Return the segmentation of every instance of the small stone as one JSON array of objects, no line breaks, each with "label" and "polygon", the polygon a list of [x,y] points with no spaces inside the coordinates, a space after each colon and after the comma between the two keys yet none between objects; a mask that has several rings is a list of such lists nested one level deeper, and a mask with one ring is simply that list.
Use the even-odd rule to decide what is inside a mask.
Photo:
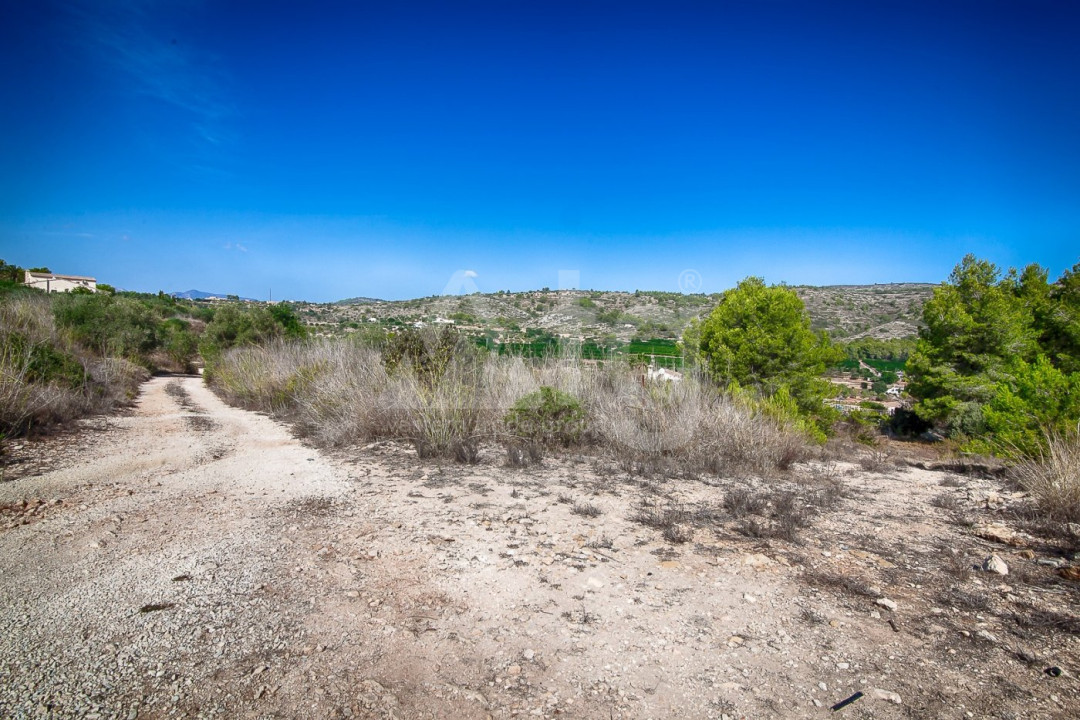
[{"label": "small stone", "polygon": [[841,670],[845,670],[849,669],[850,665],[849,663],[845,662],[839,662],[836,664],[837,668]]},{"label": "small stone", "polygon": [[1064,567],[1057,570],[1058,575],[1068,580],[1075,581],[1080,581],[1080,566],[1071,566],[1067,567]]},{"label": "small stone", "polygon": [[985,630],[979,630],[974,634],[978,637],[986,640],[993,643],[997,643],[997,639],[995,635]]},{"label": "small stone", "polygon": [[872,691],[874,698],[894,703],[898,705],[902,703],[901,697],[897,693],[890,691],[876,688]]},{"label": "small stone", "polygon": [[528,661],[534,660],[535,655],[535,651],[530,648],[523,651],[523,655],[524,659]]},{"label": "small stone", "polygon": [[744,593],[743,596],[744,601],[751,603],[756,603],[756,598],[752,595],[748,593]]},{"label": "small stone", "polygon": [[1005,526],[1000,524],[990,524],[975,528],[973,534],[981,538],[1004,544],[1021,547],[1025,545],[1024,541],[1016,532]]},{"label": "small stone", "polygon": [[896,611],[898,606],[897,603],[887,598],[880,598],[875,601],[877,605],[885,608],[891,611]]},{"label": "small stone", "polygon": [[826,683],[824,682],[819,682],[817,685],[819,689],[826,692],[828,691],[828,687]]},{"label": "small stone", "polygon": [[515,676],[520,675],[521,671],[521,665],[512,665],[507,668],[507,674],[511,676]]},{"label": "small stone", "polygon": [[763,554],[758,553],[756,554],[750,554],[743,557],[742,564],[757,569],[759,569],[775,565],[775,561]]},{"label": "small stone", "polygon": [[992,554],[984,560],[982,566],[985,571],[995,573],[1001,575],[1007,575],[1009,571],[1007,565],[1001,557],[996,554]]}]

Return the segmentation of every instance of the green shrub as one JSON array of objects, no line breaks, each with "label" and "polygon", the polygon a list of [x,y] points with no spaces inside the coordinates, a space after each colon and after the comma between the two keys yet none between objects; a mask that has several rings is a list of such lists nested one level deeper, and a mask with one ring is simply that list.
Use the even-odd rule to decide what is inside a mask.
[{"label": "green shrub", "polygon": [[1080,281],[1080,264],[1068,271],[1053,285],[1048,283],[1046,270],[1032,264],[1019,273],[1011,269],[1003,276],[997,266],[969,255],[954,269],[949,281],[939,286],[924,307],[924,324],[916,349],[908,361],[909,393],[918,400],[914,409],[921,417],[962,442],[964,449],[1013,455],[1037,456],[1046,446],[1045,431],[1060,432],[1075,425],[1080,416]]},{"label": "green shrub", "polygon": [[832,393],[830,384],[821,378],[826,368],[842,359],[842,353],[831,345],[826,335],[814,332],[803,302],[792,289],[782,286],[766,286],[762,278],[750,277],[722,295],[720,302],[701,325],[684,336],[684,343],[692,352],[695,341],[699,363],[721,387],[744,388],[758,393],[771,408],[770,412],[777,417],[808,419],[818,429],[810,434],[821,437],[834,418],[822,401]]},{"label": "green shrub", "polygon": [[236,304],[228,304],[214,310],[213,317],[204,330],[199,343],[199,350],[207,364],[207,372],[212,374],[217,363],[228,349],[239,346],[265,344],[274,339],[302,339],[306,333],[291,307],[285,304],[279,304],[268,308],[263,306],[247,307]]},{"label": "green shrub", "polygon": [[103,357],[110,356],[122,357],[147,366],[149,354],[160,345],[157,332],[158,319],[147,305],[132,298],[102,294],[84,294],[66,293],[55,298],[53,302],[53,313],[58,327],[66,331],[74,340]]},{"label": "green shrub", "polygon": [[0,281],[15,284],[22,284],[24,277],[24,270],[16,265],[10,264],[0,258]]},{"label": "green shrub", "polygon": [[190,327],[190,322],[178,318],[171,318],[162,322],[159,329],[162,347],[173,364],[175,369],[182,372],[192,372],[194,368],[194,361],[198,351],[198,339]]},{"label": "green shrub", "polygon": [[382,348],[383,361],[387,371],[393,373],[410,368],[418,380],[428,387],[433,387],[444,374],[452,360],[459,363],[468,363],[476,358],[478,350],[474,344],[466,340],[454,328],[427,328],[421,329],[409,328],[390,334]]},{"label": "green shrub", "polygon": [[932,423],[922,419],[913,410],[904,408],[897,408],[889,419],[889,427],[892,432],[902,437],[916,437],[932,429]]},{"label": "green shrub", "polygon": [[504,421],[508,431],[518,440],[545,445],[558,445],[567,447],[579,441],[585,429],[586,421],[585,412],[578,400],[571,395],[548,386],[542,386],[539,390],[523,397],[515,403],[506,415]]}]

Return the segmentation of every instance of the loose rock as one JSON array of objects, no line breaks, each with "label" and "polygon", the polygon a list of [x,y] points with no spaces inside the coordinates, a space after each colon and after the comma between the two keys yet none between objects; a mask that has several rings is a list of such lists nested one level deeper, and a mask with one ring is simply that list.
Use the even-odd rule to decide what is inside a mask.
[{"label": "loose rock", "polygon": [[1009,572],[1008,566],[1002,558],[996,554],[992,554],[983,561],[982,566],[985,571],[995,573],[1003,576],[1008,574]]},{"label": "loose rock", "polygon": [[873,696],[877,699],[890,702],[897,704],[902,704],[902,700],[899,694],[895,692],[877,688],[872,691]]}]

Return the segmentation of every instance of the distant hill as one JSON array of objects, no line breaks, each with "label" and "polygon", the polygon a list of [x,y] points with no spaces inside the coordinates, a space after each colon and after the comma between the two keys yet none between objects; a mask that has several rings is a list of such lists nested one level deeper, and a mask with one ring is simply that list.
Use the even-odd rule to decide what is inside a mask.
[{"label": "distant hill", "polygon": [[[364,324],[374,322],[400,325],[441,320],[492,337],[556,335],[586,339],[627,341],[662,338],[677,339],[691,319],[705,316],[719,302],[720,294],[688,294],[654,291],[539,290],[515,293],[506,292],[460,296],[437,296],[398,301],[353,298],[332,304],[296,303],[303,321],[319,333],[334,334],[352,331]],[[934,284],[896,283],[875,285],[799,286],[791,287],[805,303],[815,329],[827,330],[836,341],[867,337],[882,339],[915,336],[920,325],[923,304],[931,295]]]},{"label": "distant hill", "polygon": [[922,307],[937,285],[917,283],[894,283],[873,285],[797,286],[792,288],[804,302],[815,329],[826,329],[834,339],[855,339],[865,337],[885,339],[914,336],[921,325]]},{"label": "distant hill", "polygon": [[[213,298],[226,298],[229,294],[223,293],[207,292],[193,289],[192,290],[170,293],[173,297],[191,300]],[[250,302],[251,298],[239,298]]]},{"label": "distant hill", "polygon": [[343,299],[335,302],[332,304],[339,305],[366,304],[383,302],[382,300],[374,298],[362,297],[355,297],[351,298]]}]

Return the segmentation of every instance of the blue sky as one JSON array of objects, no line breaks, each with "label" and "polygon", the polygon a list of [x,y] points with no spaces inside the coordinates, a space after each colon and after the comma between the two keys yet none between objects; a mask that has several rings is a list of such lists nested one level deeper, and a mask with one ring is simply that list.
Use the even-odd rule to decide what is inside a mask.
[{"label": "blue sky", "polygon": [[794,284],[941,281],[967,251],[1007,266],[1039,261],[1055,275],[1080,260],[1080,6],[1071,2],[806,2],[684,3],[580,2],[332,3],[43,0],[5,3],[0,48],[0,257],[25,266],[40,265],[142,291],[200,289],[258,297],[329,300],[360,295],[396,299],[441,293],[455,274],[468,269],[480,291],[557,287],[559,270],[577,270],[585,288],[678,290],[685,270],[694,270],[704,291],[720,291],[751,274]]}]

